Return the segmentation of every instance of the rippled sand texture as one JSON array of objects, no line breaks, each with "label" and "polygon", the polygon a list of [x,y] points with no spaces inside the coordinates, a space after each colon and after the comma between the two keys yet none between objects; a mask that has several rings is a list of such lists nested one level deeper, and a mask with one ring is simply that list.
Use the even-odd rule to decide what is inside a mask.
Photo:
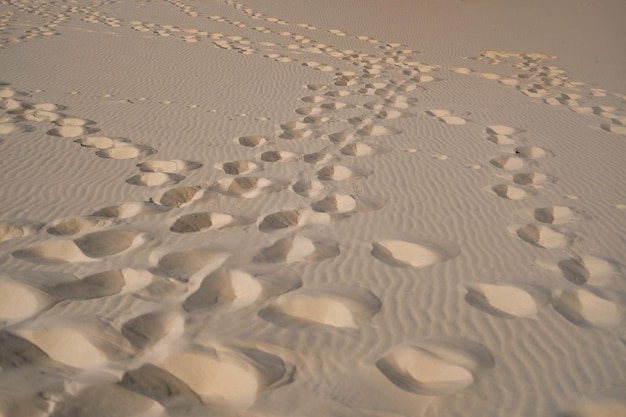
[{"label": "rippled sand texture", "polygon": [[410,43],[372,35],[383,32],[383,20],[358,32],[318,24],[335,11],[319,7],[309,21],[289,18],[291,10],[262,2],[111,0],[86,1],[0,0],[0,417],[183,416],[618,416],[626,414],[626,340],[624,332],[626,305],[626,95],[575,78],[545,51],[489,51],[450,58],[445,46],[422,45],[418,26]]}]

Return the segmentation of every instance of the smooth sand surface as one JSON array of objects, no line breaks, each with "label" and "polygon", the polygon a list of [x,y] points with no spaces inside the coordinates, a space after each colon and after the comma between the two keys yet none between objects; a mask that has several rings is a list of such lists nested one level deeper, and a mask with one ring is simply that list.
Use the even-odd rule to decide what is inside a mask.
[{"label": "smooth sand surface", "polygon": [[626,3],[618,0],[492,1],[262,0],[102,0],[0,0],[0,395],[0,417],[184,416],[301,417],[498,416],[613,417],[626,415],[626,55],[624,51]]}]

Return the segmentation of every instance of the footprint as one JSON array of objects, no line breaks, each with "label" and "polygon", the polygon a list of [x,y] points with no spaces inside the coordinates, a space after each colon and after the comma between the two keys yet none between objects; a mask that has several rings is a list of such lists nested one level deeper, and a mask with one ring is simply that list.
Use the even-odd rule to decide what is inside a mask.
[{"label": "footprint", "polygon": [[408,392],[424,395],[448,395],[464,389],[471,385],[475,379],[475,374],[493,366],[494,362],[492,354],[483,346],[477,343],[461,339],[452,341],[428,341],[403,344],[392,349],[375,364],[379,370],[395,385]]},{"label": "footprint", "polygon": [[52,296],[65,299],[79,299],[84,300],[105,297],[125,293],[130,293],[138,290],[151,283],[152,275],[145,271],[130,269],[122,269],[110,270],[90,275],[78,280],[60,283],[47,289],[47,292]]},{"label": "footprint", "polygon": [[547,151],[539,147],[528,146],[530,147],[519,147],[515,148],[515,153],[525,158],[532,159],[539,159],[545,157],[548,153]]},{"label": "footprint", "polygon": [[31,132],[35,130],[34,127],[18,124],[7,121],[2,121],[0,118],[0,135],[9,134],[14,134],[27,132]]},{"label": "footprint", "polygon": [[74,138],[83,135],[94,133],[101,130],[88,125],[94,124],[95,122],[83,119],[75,118],[60,118],[54,121],[59,126],[46,132],[50,135],[66,138]]},{"label": "footprint", "polygon": [[39,322],[29,327],[22,327],[13,331],[16,335],[34,344],[53,360],[71,367],[81,369],[93,369],[107,364],[112,360],[127,359],[133,353],[133,349],[120,334],[102,320],[94,319],[85,319],[87,320],[63,321],[54,320],[54,323]]},{"label": "footprint", "polygon": [[449,125],[462,125],[466,124],[466,120],[462,118],[457,116],[453,116],[451,110],[439,109],[434,109],[432,110],[427,110],[426,113],[431,116],[435,117],[439,120]]},{"label": "footprint", "polygon": [[154,312],[143,314],[127,321],[122,325],[121,330],[122,335],[136,348],[142,350],[150,348],[154,349],[157,343],[167,339],[171,341],[182,336],[184,325],[184,318],[179,312],[166,311],[164,312]]},{"label": "footprint", "polygon": [[512,200],[521,200],[528,197],[529,193],[521,188],[506,184],[497,184],[490,189],[498,196],[505,199]]},{"label": "footprint", "polygon": [[238,160],[215,165],[215,168],[219,169],[230,175],[245,175],[250,173],[254,171],[259,167],[254,162],[242,160]]},{"label": "footprint", "polygon": [[291,161],[295,161],[299,160],[299,156],[294,153],[286,151],[266,151],[260,155],[260,159],[265,162],[277,162],[281,161],[286,162]]},{"label": "footprint", "polygon": [[486,127],[486,132],[490,135],[500,135],[507,136],[515,134],[521,132],[521,130],[513,127],[502,125],[491,125]]},{"label": "footprint", "polygon": [[243,146],[252,148],[261,146],[267,142],[266,138],[262,136],[243,136],[236,139],[237,143],[238,143]]},{"label": "footprint", "polygon": [[160,205],[172,208],[177,208],[184,207],[199,199],[205,193],[199,187],[193,186],[179,186],[165,191],[157,200]]},{"label": "footprint", "polygon": [[18,322],[33,316],[37,313],[52,305],[52,301],[48,296],[37,289],[6,276],[0,276],[0,323],[4,325]]},{"label": "footprint", "polygon": [[51,415],[59,416],[64,415],[71,415],[74,417],[88,417],[101,415],[103,409],[107,409],[107,415],[116,416],[132,416],[161,415],[166,411],[163,407],[151,398],[139,394],[125,388],[117,384],[109,384],[101,383],[94,385],[89,385],[81,389],[73,395],[68,395],[61,400],[57,399],[58,404],[54,404],[60,412],[55,412]]},{"label": "footprint", "polygon": [[569,243],[567,236],[549,227],[542,225],[529,224],[517,229],[517,235],[526,242],[539,247],[547,249],[552,249],[565,247]]},{"label": "footprint", "polygon": [[198,212],[179,217],[170,228],[171,232],[182,233],[188,233],[211,230],[218,230],[222,228],[236,224],[242,224],[242,222],[238,222],[236,218],[228,214],[213,212]]},{"label": "footprint", "polygon": [[[51,361],[47,354],[38,347],[29,341],[3,329],[0,333],[0,365],[5,371],[14,370],[23,370],[31,366],[48,366],[52,365]],[[25,415],[38,415],[36,413]],[[41,409],[36,412],[40,413]]]},{"label": "footprint", "polygon": [[117,255],[133,247],[140,245],[143,241],[143,237],[140,233],[130,230],[116,229],[96,232],[91,233],[75,240],[53,240],[47,242],[14,252],[13,256],[20,259],[35,263],[58,263],[93,262],[105,257]]},{"label": "footprint", "polygon": [[133,185],[152,187],[156,186],[167,185],[172,185],[182,181],[185,177],[181,175],[177,174],[168,173],[162,172],[149,172],[147,173],[139,174],[132,177],[126,180],[126,183]]},{"label": "footprint", "polygon": [[540,173],[517,173],[513,175],[513,182],[519,185],[534,186],[540,185],[546,182],[550,181],[554,182],[555,180],[544,174]]},{"label": "footprint", "polygon": [[319,201],[312,204],[313,209],[321,212],[334,213],[345,213],[353,211],[357,208],[357,200],[350,195],[344,194],[333,194]]},{"label": "footprint", "polygon": [[323,191],[324,187],[322,183],[318,179],[312,178],[302,178],[294,183],[291,187],[294,192],[301,196],[306,197],[315,197]]},{"label": "footprint", "polygon": [[437,263],[449,260],[459,255],[461,251],[458,245],[454,242],[441,240],[436,241],[432,240],[419,240],[415,241],[395,240],[381,240],[373,244],[372,255],[383,262],[393,266],[402,267],[425,267]]},{"label": "footprint", "polygon": [[589,326],[604,327],[609,327],[616,326],[621,323],[622,313],[616,304],[591,292],[581,289],[575,289],[568,291],[555,291],[553,295],[553,305],[555,309],[568,320],[576,325],[585,327]]},{"label": "footprint", "polygon": [[96,155],[102,158],[109,159],[117,159],[119,160],[136,158],[142,156],[147,156],[153,154],[157,152],[156,150],[148,146],[142,145],[127,145],[123,146],[114,147],[109,149],[102,149],[96,152]]},{"label": "footprint", "polygon": [[190,349],[173,353],[156,363],[158,367],[170,373],[182,381],[198,395],[207,404],[245,409],[253,405],[259,392],[273,386],[278,386],[291,382],[294,374],[294,368],[285,363],[280,357],[255,349],[247,349],[239,351],[215,348]]},{"label": "footprint", "polygon": [[158,367],[151,364],[146,364],[137,369],[126,371],[118,385],[128,390],[159,402],[166,407],[170,406],[174,407],[178,404],[187,404],[191,406],[203,403],[198,396],[186,383],[172,374]]},{"label": "footprint", "polygon": [[359,129],[356,133],[361,136],[366,137],[383,136],[392,135],[396,135],[402,133],[402,129],[375,124],[366,124]]},{"label": "footprint", "polygon": [[357,198],[351,195],[345,194],[334,193],[312,204],[313,209],[320,212],[331,213],[345,213],[375,210],[382,208],[384,201],[378,198],[365,198],[361,197]]},{"label": "footprint", "polygon": [[299,139],[303,139],[311,137],[313,133],[313,130],[306,128],[302,128],[298,129],[285,129],[279,134],[279,138],[284,139],[290,140]]},{"label": "footprint", "polygon": [[626,135],[626,122],[625,122],[621,120],[614,119],[611,123],[604,123],[600,125],[600,128],[605,131],[622,135]]},{"label": "footprint", "polygon": [[154,274],[175,279],[181,282],[185,283],[197,276],[204,276],[220,267],[225,260],[231,255],[226,252],[201,248],[183,251],[167,253],[161,256],[156,252],[151,258],[155,267],[150,270]]},{"label": "footprint", "polygon": [[378,298],[369,291],[356,287],[330,287],[322,289],[303,288],[281,295],[270,305],[259,311],[259,316],[264,319],[280,326],[301,328],[307,324],[321,325],[340,328],[351,328],[355,329],[359,327],[358,322],[370,320],[380,309],[382,304]]},{"label": "footprint", "polygon": [[618,270],[615,263],[605,259],[589,255],[566,259],[559,262],[558,266],[564,277],[575,284],[580,285],[586,284],[593,286],[602,286],[608,283]]},{"label": "footprint", "polygon": [[584,218],[569,207],[561,206],[553,206],[549,207],[537,208],[534,212],[534,218],[538,221],[548,224],[559,224],[577,222],[581,222]]},{"label": "footprint", "polygon": [[15,225],[7,223],[0,223],[0,243],[10,240],[22,237],[24,235],[24,231],[22,227]]},{"label": "footprint", "polygon": [[130,202],[126,203],[123,203],[119,205],[107,207],[96,211],[92,216],[125,219],[142,215],[148,215],[162,213],[170,209],[168,207],[160,206],[151,202]]},{"label": "footprint", "polygon": [[514,156],[500,156],[490,160],[491,164],[499,168],[512,171],[513,170],[517,170],[522,169],[525,165],[524,160],[518,157]]},{"label": "footprint", "polygon": [[198,290],[188,297],[183,304],[184,309],[189,312],[200,310],[206,310],[221,306],[229,306],[235,308],[240,308],[249,305],[256,301],[262,296],[264,289],[261,283],[258,279],[246,272],[221,268],[206,277],[202,282]]},{"label": "footprint", "polygon": [[319,261],[339,255],[339,246],[336,242],[322,241],[314,241],[305,237],[294,234],[276,241],[270,246],[262,250],[261,253],[254,258],[254,262],[259,263],[275,263],[308,262]]},{"label": "footprint", "polygon": [[374,155],[386,153],[392,151],[389,147],[381,145],[369,145],[365,143],[359,142],[347,144],[339,150],[343,155],[357,157]]},{"label": "footprint", "polygon": [[538,311],[537,302],[533,296],[528,292],[514,286],[504,285],[478,284],[469,288],[467,293],[465,299],[469,304],[483,311],[498,317],[510,318],[515,317],[519,318],[536,317]]},{"label": "footprint", "polygon": [[286,187],[286,184],[260,177],[238,177],[236,178],[229,178],[218,180],[217,184],[212,189],[229,196],[245,198],[253,198],[264,192],[278,191]]},{"label": "footprint", "polygon": [[84,147],[96,148],[102,150],[118,147],[127,146],[131,144],[127,139],[117,138],[113,138],[105,136],[89,136],[74,140],[74,142],[78,143]]},{"label": "footprint", "polygon": [[52,226],[47,229],[47,233],[58,236],[70,236],[81,233],[98,229],[101,229],[109,226],[113,223],[112,219],[95,216],[86,216],[82,217],[74,217],[68,218],[55,222]]},{"label": "footprint", "polygon": [[352,169],[347,167],[343,165],[334,164],[325,167],[319,170],[316,174],[318,179],[325,181],[341,181],[349,179],[353,179],[367,176],[371,173],[362,169]]},{"label": "footprint", "polygon": [[184,171],[189,171],[198,169],[202,167],[201,163],[193,161],[181,160],[173,160],[165,161],[153,160],[151,161],[147,161],[137,164],[137,166],[142,172],[157,173],[165,173],[172,174]]},{"label": "footprint", "polygon": [[326,213],[321,213],[308,210],[288,210],[267,215],[259,222],[258,227],[261,232],[270,232],[287,228],[301,226],[308,224],[324,225],[330,223],[331,217]]}]

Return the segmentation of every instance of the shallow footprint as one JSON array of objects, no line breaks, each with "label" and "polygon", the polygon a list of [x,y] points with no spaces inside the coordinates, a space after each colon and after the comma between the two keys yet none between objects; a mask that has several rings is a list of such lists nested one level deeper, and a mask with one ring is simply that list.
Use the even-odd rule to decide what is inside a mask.
[{"label": "shallow footprint", "polygon": [[93,215],[98,217],[119,218],[124,219],[142,215],[146,215],[162,213],[170,209],[167,207],[160,206],[150,202],[130,202],[128,203],[123,203],[119,205],[104,208],[96,211]]},{"label": "shallow footprint", "polygon": [[13,332],[37,346],[53,360],[72,367],[82,369],[88,369],[107,364],[111,360],[128,358],[133,353],[133,349],[117,331],[103,321],[95,319],[87,319],[78,321],[55,321],[53,325],[49,323],[37,323],[33,326],[20,328]]},{"label": "shallow footprint", "polygon": [[286,187],[286,184],[271,180],[267,178],[257,177],[238,177],[236,178],[227,178],[219,180],[212,188],[223,194],[235,197],[246,198],[253,198],[264,192],[278,191]]},{"label": "shallow footprint", "polygon": [[236,161],[232,161],[221,164],[216,164],[214,167],[221,170],[227,174],[232,175],[245,175],[250,173],[258,169],[258,165],[253,162],[249,161],[241,160]]},{"label": "shallow footprint", "polygon": [[201,163],[193,161],[181,160],[171,160],[167,161],[155,160],[145,161],[136,165],[141,171],[146,172],[155,173],[159,172],[172,174],[183,171],[187,171],[199,169],[202,165]]},{"label": "shallow footprint", "polygon": [[549,227],[542,225],[529,224],[517,229],[517,235],[526,242],[539,247],[547,249],[561,248],[566,246],[568,243],[568,237],[560,232],[556,231]]},{"label": "shallow footprint", "polygon": [[584,218],[569,207],[561,206],[553,206],[547,207],[539,208],[534,211],[534,218],[538,221],[549,224],[559,224],[575,222],[581,222]]},{"label": "shallow footprint", "polygon": [[5,276],[0,276],[0,323],[6,324],[18,322],[32,316],[42,310],[51,305],[52,301],[47,295],[35,288],[24,284]]},{"label": "shallow footprint", "polygon": [[520,158],[515,156],[501,156],[491,159],[490,162],[491,164],[499,168],[507,170],[517,170],[522,169],[525,165],[524,161]]},{"label": "shallow footprint", "polygon": [[318,261],[339,255],[339,244],[332,242],[314,241],[305,237],[293,234],[294,235],[279,239],[270,246],[262,250],[261,253],[254,258],[254,262],[259,263],[286,263],[303,261],[306,262]]},{"label": "shallow footprint", "polygon": [[112,219],[95,216],[85,216],[83,217],[74,217],[63,219],[54,223],[47,231],[50,234],[60,236],[69,236],[97,229],[105,228],[113,223]]},{"label": "shallow footprint", "polygon": [[259,222],[258,227],[261,232],[270,232],[278,230],[285,229],[290,227],[303,226],[307,224],[314,224],[321,225],[330,223],[331,219],[330,215],[309,210],[289,210],[270,214],[266,216]]},{"label": "shallow footprint", "polygon": [[181,175],[177,174],[161,172],[149,172],[147,173],[139,174],[127,179],[126,183],[134,185],[151,187],[165,185],[172,185],[182,181],[185,177]]},{"label": "shallow footprint", "polygon": [[594,256],[584,255],[584,256],[566,259],[559,262],[558,266],[564,277],[575,284],[581,285],[585,284],[593,286],[601,286],[607,284],[617,272],[617,264],[608,260]]},{"label": "shallow footprint", "polygon": [[531,186],[541,185],[542,184],[549,181],[554,181],[556,180],[544,174],[540,173],[517,173],[513,175],[513,182],[520,185]]},{"label": "shallow footprint", "polygon": [[74,138],[79,136],[97,132],[101,130],[90,126],[96,122],[83,119],[75,118],[60,118],[55,120],[55,124],[59,126],[46,132],[50,135],[66,138]]},{"label": "shallow footprint", "polygon": [[157,152],[156,150],[148,146],[142,145],[127,145],[125,146],[121,146],[108,149],[102,149],[96,152],[96,155],[102,158],[109,159],[131,159],[136,158],[141,156],[145,156],[153,154]]},{"label": "shallow footprint", "polygon": [[57,405],[59,412],[53,412],[50,416],[59,417],[64,417],[68,416],[77,417],[119,416],[137,416],[162,415],[165,410],[161,405],[152,399],[129,390],[117,384],[98,384],[85,387],[72,396],[68,396],[61,401]]},{"label": "shallow footprint", "polygon": [[512,200],[521,200],[529,196],[528,192],[521,188],[506,184],[497,184],[490,189],[498,196],[505,199]]},{"label": "shallow footprint", "polygon": [[158,275],[173,278],[182,282],[186,282],[196,276],[205,275],[219,268],[222,264],[231,254],[222,251],[199,248],[183,251],[166,253],[161,256],[157,253],[152,256],[155,267],[150,271]]},{"label": "shallow footprint", "polygon": [[321,169],[316,173],[319,180],[330,181],[340,181],[368,176],[371,173],[362,169],[353,169],[342,165],[335,164],[333,165],[327,166]]},{"label": "shallow footprint", "polygon": [[179,217],[170,228],[171,232],[182,233],[188,233],[211,230],[218,230],[222,228],[236,224],[242,224],[242,222],[238,222],[234,217],[228,214],[213,212],[198,212]]},{"label": "shallow footprint", "polygon": [[143,237],[140,233],[130,230],[115,229],[96,232],[91,233],[75,240],[56,240],[49,241],[20,250],[13,253],[16,258],[23,259],[35,263],[56,263],[65,262],[69,263],[82,262],[92,262],[105,257],[119,254],[133,247],[140,245],[143,241]]},{"label": "shallow footprint", "polygon": [[321,325],[342,328],[359,328],[358,322],[371,319],[380,309],[382,305],[379,299],[369,291],[356,287],[337,287],[318,289],[304,288],[281,295],[269,306],[258,312],[260,317],[281,326],[293,326],[301,329],[304,324]]},{"label": "shallow footprint", "polygon": [[248,408],[255,403],[258,392],[273,385],[280,385],[280,381],[290,382],[293,371],[283,360],[276,356],[257,350],[248,349],[242,352],[231,350],[206,348],[208,349],[191,349],[184,351],[175,352],[155,364],[175,376],[185,383],[208,404],[241,408]]},{"label": "shallow footprint", "polygon": [[90,299],[110,296],[125,293],[133,292],[142,288],[149,284],[152,279],[152,275],[145,271],[126,268],[105,271],[90,275],[74,281],[60,283],[47,289],[48,293],[55,297],[67,299]]},{"label": "shallow footprint", "polygon": [[537,307],[537,303],[534,297],[526,291],[516,287],[507,285],[478,284],[469,288],[467,293],[465,299],[469,304],[481,310],[493,315],[506,318],[515,317],[521,318],[530,317],[535,317],[538,311]]},{"label": "shallow footprint", "polygon": [[184,309],[189,312],[200,310],[206,310],[221,306],[230,306],[234,308],[241,308],[254,302],[260,298],[264,290],[262,285],[257,278],[243,271],[231,270],[225,268],[221,268],[204,278],[198,290],[188,297],[183,304]]},{"label": "shallow footprint", "polygon": [[588,291],[581,289],[576,289],[568,291],[555,291],[553,295],[553,305],[555,309],[568,320],[577,325],[585,327],[591,326],[604,327],[611,327],[620,324],[622,317],[622,313],[617,305],[613,302]]},{"label": "shallow footprint", "polygon": [[459,255],[461,251],[459,247],[456,243],[449,241],[419,240],[415,241],[395,240],[381,240],[374,243],[371,253],[372,255],[383,262],[393,266],[404,267],[425,267],[437,263],[449,260]]},{"label": "shallow footprint", "polygon": [[454,393],[464,389],[471,385],[476,378],[473,374],[494,366],[494,360],[492,355],[483,345],[467,340],[460,339],[452,341],[429,341],[405,344],[395,347],[375,364],[378,368],[393,384],[406,391],[423,395],[445,395]]},{"label": "shallow footprint", "polygon": [[159,204],[171,208],[175,208],[184,207],[188,205],[192,202],[200,198],[204,193],[199,187],[193,186],[179,186],[165,191],[157,200]]}]

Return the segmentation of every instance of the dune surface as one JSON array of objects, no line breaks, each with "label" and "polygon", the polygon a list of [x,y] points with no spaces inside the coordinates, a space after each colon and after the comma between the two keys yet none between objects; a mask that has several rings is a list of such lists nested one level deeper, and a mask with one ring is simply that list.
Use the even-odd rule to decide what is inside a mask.
[{"label": "dune surface", "polygon": [[626,407],[626,58],[623,51],[625,3],[618,1],[501,1],[384,1],[138,0],[0,0],[0,377],[0,417],[182,416],[369,416],[622,416]]}]

